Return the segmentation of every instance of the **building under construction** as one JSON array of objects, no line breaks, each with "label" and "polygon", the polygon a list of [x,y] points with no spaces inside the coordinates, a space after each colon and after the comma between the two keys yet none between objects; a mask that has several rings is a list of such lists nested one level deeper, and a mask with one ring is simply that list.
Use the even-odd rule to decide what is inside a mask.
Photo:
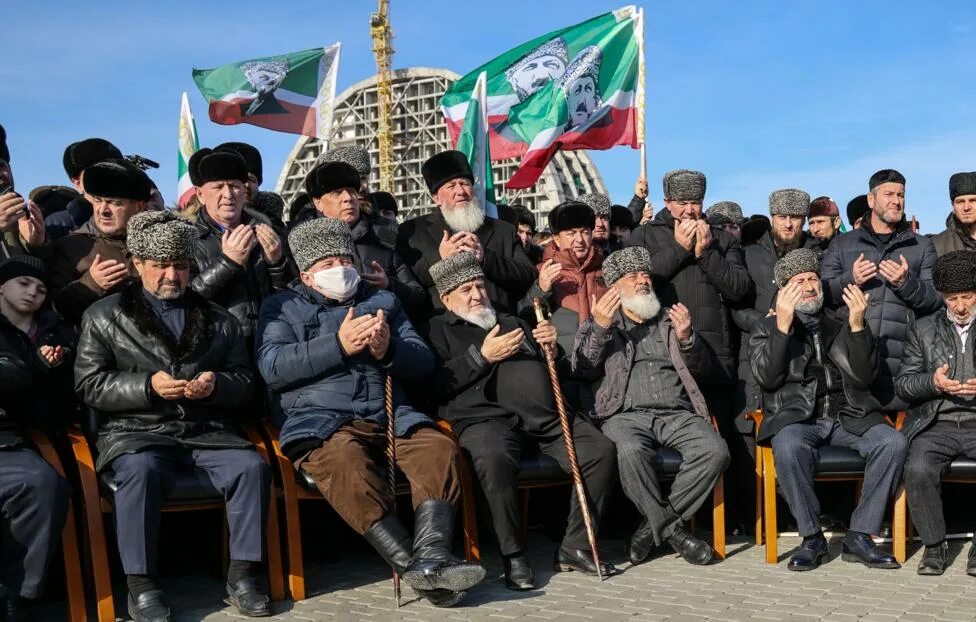
[{"label": "building under construction", "polygon": [[[441,97],[459,75],[446,69],[414,67],[392,71],[391,85],[392,109],[392,166],[393,188],[384,188],[395,195],[399,203],[401,220],[425,214],[434,207],[421,175],[421,164],[437,152],[454,148],[439,105]],[[606,188],[598,170],[585,150],[558,152],[536,184],[529,189],[500,192],[501,185],[513,175],[518,159],[493,162],[496,192],[500,201],[523,204],[535,213],[541,228],[545,228],[545,215],[558,203],[588,192],[606,193]],[[377,88],[377,76],[372,76],[345,89],[337,98],[330,145],[334,147],[355,145],[365,147],[370,153],[374,171],[370,186],[374,190],[379,189],[377,170],[379,165]],[[324,143],[314,138],[302,136],[297,141],[280,174],[276,190],[288,204],[303,187],[305,176],[323,150]]]}]

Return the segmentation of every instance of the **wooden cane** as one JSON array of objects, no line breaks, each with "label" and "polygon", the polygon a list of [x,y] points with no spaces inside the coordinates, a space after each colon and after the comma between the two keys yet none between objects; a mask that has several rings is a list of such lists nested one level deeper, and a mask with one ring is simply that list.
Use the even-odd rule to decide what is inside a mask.
[{"label": "wooden cane", "polygon": [[[386,435],[387,479],[392,502],[391,512],[395,513],[396,509],[396,459],[395,436],[395,413],[393,401],[392,376],[387,373],[385,384],[385,407],[387,419]],[[400,606],[401,597],[400,578],[397,569],[393,566],[393,584],[396,606],[397,610]]]},{"label": "wooden cane", "polygon": [[[553,393],[556,404],[571,469],[571,473],[578,502],[581,508],[585,528],[600,581],[604,580],[592,518],[590,512],[582,475],[579,466],[568,415],[560,385],[555,363],[555,350],[552,344],[542,345],[545,356]],[[536,297],[532,300],[537,322],[541,322],[546,320],[541,297]]]}]

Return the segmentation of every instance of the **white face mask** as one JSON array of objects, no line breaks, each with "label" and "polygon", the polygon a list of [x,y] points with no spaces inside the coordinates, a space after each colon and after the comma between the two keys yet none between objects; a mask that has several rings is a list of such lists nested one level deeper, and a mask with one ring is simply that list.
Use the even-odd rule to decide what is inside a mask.
[{"label": "white face mask", "polygon": [[329,298],[342,302],[347,300],[354,295],[360,282],[360,276],[353,266],[336,266],[314,273],[313,278],[316,287]]}]

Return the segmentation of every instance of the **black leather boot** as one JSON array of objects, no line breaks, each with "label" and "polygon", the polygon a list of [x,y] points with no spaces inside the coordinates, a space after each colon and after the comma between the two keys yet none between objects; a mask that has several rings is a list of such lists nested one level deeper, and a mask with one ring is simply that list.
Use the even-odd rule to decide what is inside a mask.
[{"label": "black leather boot", "polygon": [[711,545],[704,541],[694,536],[682,525],[678,525],[673,532],[667,539],[668,542],[677,553],[688,562],[695,565],[706,565],[712,560],[713,552]]},{"label": "black leather boot", "polygon": [[479,564],[469,563],[458,559],[452,555],[450,548],[453,540],[454,518],[454,507],[446,501],[428,500],[418,506],[415,513],[415,521],[413,558],[403,575],[403,580],[416,590],[446,589],[456,592],[464,591],[477,584],[485,578],[486,570]]},{"label": "black leather boot", "polygon": [[508,589],[521,591],[535,589],[534,574],[525,555],[520,553],[520,554],[509,556],[504,556],[503,560],[505,579],[505,584]]},{"label": "black leather boot", "polygon": [[632,565],[638,565],[644,562],[654,548],[654,538],[648,522],[644,517],[630,539],[627,554]]},{"label": "black leather boot", "polygon": [[[384,560],[402,576],[411,562],[411,557],[410,549],[412,545],[410,535],[404,526],[394,514],[388,514],[371,526],[364,536],[367,541],[380,555]],[[460,603],[467,594],[463,591],[454,591],[443,589],[428,590],[413,588],[419,595],[427,600],[434,606],[441,607],[451,607]]]},{"label": "black leather boot", "polygon": [[938,576],[943,574],[947,565],[948,553],[948,542],[944,540],[933,546],[925,546],[924,552],[917,569],[917,574],[921,575]]},{"label": "black leather boot", "polygon": [[816,569],[828,556],[828,543],[822,532],[817,534],[805,537],[796,553],[792,556],[788,564],[788,569],[792,571],[807,571]]},{"label": "black leather boot", "polygon": [[893,556],[882,552],[873,541],[869,535],[850,531],[846,534],[842,547],[842,561],[861,563],[871,568],[890,569],[899,569],[900,565]]}]

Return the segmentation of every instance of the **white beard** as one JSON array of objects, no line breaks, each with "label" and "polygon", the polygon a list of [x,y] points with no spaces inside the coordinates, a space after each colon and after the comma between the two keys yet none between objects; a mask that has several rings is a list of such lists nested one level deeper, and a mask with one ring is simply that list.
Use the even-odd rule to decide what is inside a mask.
[{"label": "white beard", "polygon": [[485,213],[483,208],[473,195],[468,204],[464,206],[459,206],[448,209],[441,209],[441,212],[448,226],[455,232],[475,232],[481,227],[485,219]]},{"label": "white beard", "polygon": [[497,317],[493,308],[485,308],[480,311],[472,313],[456,313],[462,319],[485,330],[491,330],[497,323]]},{"label": "white beard", "polygon": [[627,297],[621,296],[621,305],[627,311],[645,321],[655,318],[660,311],[661,307],[660,303],[655,293],[652,291],[646,294],[637,294]]},{"label": "white beard", "polygon": [[821,290],[816,300],[798,303],[795,308],[796,311],[810,315],[815,315],[821,310],[824,299],[823,291]]}]

